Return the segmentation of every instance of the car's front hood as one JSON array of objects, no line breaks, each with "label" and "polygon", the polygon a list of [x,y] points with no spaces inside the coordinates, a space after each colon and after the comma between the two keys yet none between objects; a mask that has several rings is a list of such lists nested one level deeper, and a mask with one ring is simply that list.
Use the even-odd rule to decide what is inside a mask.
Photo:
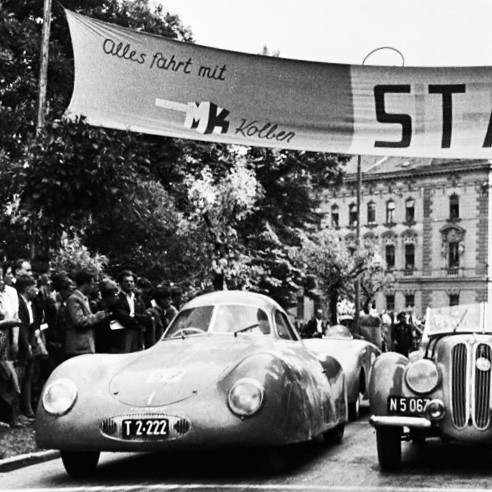
[{"label": "car's front hood", "polygon": [[178,402],[199,394],[215,383],[248,355],[257,348],[258,342],[251,337],[213,336],[198,336],[185,339],[174,339],[162,341],[122,368],[110,381],[109,391],[119,402],[138,407],[154,407]]}]

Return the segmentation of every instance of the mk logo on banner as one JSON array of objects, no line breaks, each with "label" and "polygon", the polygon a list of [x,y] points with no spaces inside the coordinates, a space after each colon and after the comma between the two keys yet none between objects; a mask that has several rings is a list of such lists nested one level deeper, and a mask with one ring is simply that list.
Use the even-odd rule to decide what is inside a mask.
[{"label": "mk logo on banner", "polygon": [[190,103],[185,104],[157,98],[154,104],[159,107],[186,113],[184,125],[186,128],[193,129],[203,134],[226,134],[229,128],[229,123],[226,119],[230,112],[226,109],[221,108],[212,102]]}]

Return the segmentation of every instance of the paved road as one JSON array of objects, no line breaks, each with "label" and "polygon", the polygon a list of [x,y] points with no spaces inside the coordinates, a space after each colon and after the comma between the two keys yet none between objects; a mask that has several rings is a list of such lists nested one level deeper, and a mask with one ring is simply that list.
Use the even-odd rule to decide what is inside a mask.
[{"label": "paved road", "polygon": [[448,491],[488,489],[492,483],[492,458],[488,452],[468,446],[443,444],[440,440],[433,440],[423,445],[403,443],[403,471],[397,475],[380,473],[377,461],[374,431],[367,422],[369,409],[365,409],[360,421],[347,426],[344,440],[341,445],[328,447],[320,441],[292,448],[289,469],[280,476],[270,477],[261,474],[256,468],[249,451],[195,453],[170,456],[162,454],[119,454],[103,453],[95,476],[87,480],[74,480],[67,476],[59,459],[0,475],[0,490],[44,491],[54,489],[64,491],[108,490],[121,491],[154,490],[280,490],[307,491],[311,490],[379,492],[398,490],[444,490]]}]

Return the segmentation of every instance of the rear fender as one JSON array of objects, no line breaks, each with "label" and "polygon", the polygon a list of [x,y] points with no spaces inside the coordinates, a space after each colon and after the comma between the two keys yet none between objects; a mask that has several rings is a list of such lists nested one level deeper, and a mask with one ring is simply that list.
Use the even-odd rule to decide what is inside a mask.
[{"label": "rear fender", "polygon": [[322,365],[326,376],[331,387],[334,401],[333,421],[338,423],[347,422],[348,420],[348,408],[347,385],[346,376],[340,363],[333,356],[320,356],[318,353],[318,358]]},{"label": "rear fender", "polygon": [[379,356],[376,360],[372,369],[369,382],[369,398],[371,413],[375,415],[387,415],[387,399],[389,395],[402,395],[404,382],[403,377],[405,369],[408,363],[408,359],[402,355],[395,352],[387,352]]}]

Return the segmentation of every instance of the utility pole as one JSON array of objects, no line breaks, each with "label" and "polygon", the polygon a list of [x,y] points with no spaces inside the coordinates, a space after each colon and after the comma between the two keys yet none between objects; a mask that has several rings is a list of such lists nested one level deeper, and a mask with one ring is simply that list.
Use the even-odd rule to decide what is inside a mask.
[{"label": "utility pole", "polygon": [[46,108],[47,76],[48,69],[49,49],[49,44],[51,21],[51,10],[52,0],[44,0],[43,13],[43,21],[41,47],[40,64],[38,87],[38,101],[36,127],[36,138],[45,124]]},{"label": "utility pole", "polygon": [[[361,210],[360,212],[361,204],[361,185],[362,181],[361,162],[361,155],[358,155],[357,164],[357,195],[356,210],[357,214],[356,227],[356,247],[358,251],[360,247],[360,234]],[[358,334],[360,334],[360,325],[359,327],[360,319],[360,310],[359,306],[360,300],[360,279],[358,276],[355,281],[355,302],[354,325],[354,331]]]},{"label": "utility pole", "polygon": [[[35,134],[37,140],[45,124],[45,119],[47,110],[46,106],[47,80],[49,53],[49,43],[51,23],[51,12],[52,0],[44,0],[43,9],[43,20],[40,55],[40,64],[38,86],[37,117],[36,121]],[[36,242],[33,233],[33,227],[31,223],[30,246],[30,254],[32,259],[36,254]]]}]

